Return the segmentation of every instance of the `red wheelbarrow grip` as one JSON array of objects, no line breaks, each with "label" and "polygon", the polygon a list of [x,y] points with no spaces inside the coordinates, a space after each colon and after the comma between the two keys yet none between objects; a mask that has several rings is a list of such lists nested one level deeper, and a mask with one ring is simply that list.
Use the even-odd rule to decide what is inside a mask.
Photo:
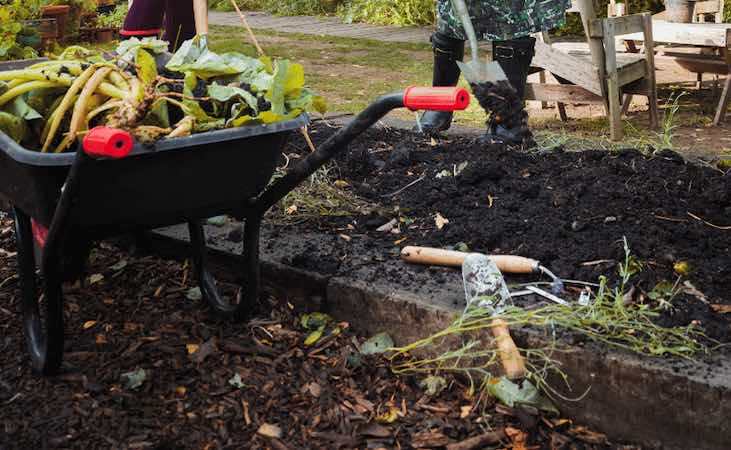
[{"label": "red wheelbarrow grip", "polygon": [[413,86],[407,88],[404,92],[403,105],[411,110],[453,111],[466,109],[470,102],[470,94],[466,89],[459,87],[421,87]]},{"label": "red wheelbarrow grip", "polygon": [[83,148],[86,154],[94,158],[110,158],[114,159],[123,158],[129,155],[133,147],[133,140],[131,134],[122,130],[100,126],[89,131],[83,140]]}]

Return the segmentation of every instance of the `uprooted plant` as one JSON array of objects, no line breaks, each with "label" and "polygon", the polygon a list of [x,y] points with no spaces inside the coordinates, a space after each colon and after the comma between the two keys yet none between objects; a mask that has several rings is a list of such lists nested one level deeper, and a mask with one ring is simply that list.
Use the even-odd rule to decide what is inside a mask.
[{"label": "uprooted plant", "polygon": [[97,125],[105,125],[130,131],[140,142],[150,143],[163,138],[174,138],[211,130],[287,120],[312,109],[324,112],[324,101],[304,87],[304,71],[301,65],[284,60],[273,61],[265,57],[258,59],[235,53],[218,55],[210,51],[199,37],[183,44],[163,67],[158,68],[158,61],[167,47],[167,42],[151,39],[133,39],[122,43],[113,58],[79,47],[70,47],[57,59],[33,65],[26,69],[0,73],[0,130],[30,148],[38,148],[43,152],[66,152],[86,130]]},{"label": "uprooted plant", "polygon": [[[630,301],[627,297],[628,284],[635,270],[632,257],[625,241],[625,261],[619,265],[620,280],[618,286],[610,288],[606,278],[602,277],[596,291],[588,302],[576,303],[569,305],[552,304],[531,309],[510,307],[500,312],[499,317],[512,329],[525,328],[544,333],[549,337],[549,344],[543,348],[524,348],[520,350],[525,359],[529,374],[527,378],[548,395],[563,397],[556,387],[549,384],[549,377],[558,376],[570,389],[570,383],[555,355],[565,350],[559,340],[559,335],[579,337],[644,356],[674,356],[689,359],[709,351],[711,342],[696,325],[666,328],[655,323],[665,305],[656,302],[650,303]],[[467,377],[474,389],[490,394],[499,379],[494,375],[500,372],[500,359],[490,331],[496,317],[486,308],[471,304],[449,327],[433,335],[406,346],[394,349],[394,370],[399,373],[418,373],[429,374],[452,373]],[[442,352],[434,357],[420,355]]]}]

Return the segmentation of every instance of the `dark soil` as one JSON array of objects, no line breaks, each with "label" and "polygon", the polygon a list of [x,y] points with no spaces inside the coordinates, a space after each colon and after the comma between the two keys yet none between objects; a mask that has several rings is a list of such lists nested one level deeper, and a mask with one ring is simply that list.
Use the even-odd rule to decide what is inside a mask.
[{"label": "dark soil", "polygon": [[[660,283],[679,280],[673,264],[687,261],[691,273],[679,281],[692,284],[704,296],[679,293],[673,300],[674,307],[659,320],[664,325],[685,325],[697,320],[712,337],[726,342],[731,340],[731,327],[728,315],[717,314],[712,306],[731,304],[727,281],[731,278],[731,230],[714,228],[690,214],[717,226],[731,225],[731,174],[723,174],[713,168],[687,163],[676,153],[664,149],[647,158],[637,150],[565,152],[559,148],[524,153],[498,146],[481,146],[474,138],[453,137],[436,142],[402,130],[384,128],[371,130],[355,142],[337,161],[338,176],[348,181],[354,193],[374,203],[374,213],[346,220],[356,233],[367,236],[365,245],[382,254],[397,245],[421,245],[447,248],[463,243],[472,251],[521,255],[537,259],[562,277],[596,282],[603,275],[614,285],[618,282],[618,264],[624,260],[623,238],[627,240],[633,258],[641,264],[641,271],[632,277],[636,301],[647,301],[646,295]],[[343,230],[344,219],[334,218],[303,227]],[[399,234],[378,232],[374,229],[400,215],[401,223]],[[319,143],[335,131],[322,125],[313,130],[313,139]],[[401,274],[389,274],[409,286],[408,271],[420,269],[406,266]],[[440,231],[434,222],[437,213],[450,221]],[[393,197],[389,195],[418,180],[422,179]]]},{"label": "dark soil", "polygon": [[472,92],[482,108],[490,114],[487,126],[490,133],[494,126],[501,125],[507,129],[512,130],[520,141],[517,145],[526,148],[533,148],[536,144],[528,124],[528,115],[524,107],[524,102],[510,83],[506,80],[494,82],[487,82],[476,84],[471,84]]},{"label": "dark soil", "polygon": [[[428,396],[413,377],[399,377],[392,374],[383,358],[358,354],[359,340],[344,323],[340,335],[327,333],[311,347],[303,344],[308,333],[300,324],[300,312],[283,298],[263,296],[253,319],[247,326],[216,320],[200,302],[188,299],[186,293],[194,284],[187,262],[135,254],[105,242],[93,250],[88,273],[103,275],[104,279],[92,284],[89,279],[65,287],[67,354],[61,375],[47,379],[31,374],[22,336],[18,284],[16,278],[12,222],[0,212],[0,437],[0,449],[91,448],[137,449],[144,448],[170,449],[435,448],[494,432],[484,443],[515,448],[586,449],[635,448],[610,444],[606,437],[566,420],[545,417],[532,410],[509,408],[467,396],[467,387],[457,382],[437,396]],[[127,384],[124,373],[144,371],[145,377],[138,387]],[[220,285],[229,295],[235,291],[234,280],[221,280]]]}]

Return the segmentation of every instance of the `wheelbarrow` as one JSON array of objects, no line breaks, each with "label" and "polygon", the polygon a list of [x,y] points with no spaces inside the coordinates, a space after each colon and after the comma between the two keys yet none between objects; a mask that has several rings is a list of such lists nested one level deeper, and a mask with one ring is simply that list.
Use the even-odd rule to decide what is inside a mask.
[{"label": "wheelbarrow", "polygon": [[[203,299],[218,313],[236,320],[245,320],[258,296],[260,283],[259,260],[260,227],[264,213],[356,138],[393,109],[405,107],[414,110],[458,110],[466,108],[470,99],[467,91],[460,88],[411,87],[402,92],[382,96],[275,182],[270,184],[284,146],[293,131],[307,124],[309,120],[306,114],[284,122],[208,132],[187,137],[160,141],[152,147],[135,144],[127,132],[102,127],[90,130],[74,153],[50,154],[26,150],[0,132],[0,192],[14,207],[18,267],[25,336],[33,370],[44,375],[54,374],[61,366],[64,348],[63,281],[77,275],[87,257],[91,242],[127,232],[145,230],[187,222],[195,271]],[[207,248],[202,219],[226,214],[244,221],[242,285],[237,299],[227,300],[220,295],[207,265]],[[35,275],[40,267],[42,295]]]}]

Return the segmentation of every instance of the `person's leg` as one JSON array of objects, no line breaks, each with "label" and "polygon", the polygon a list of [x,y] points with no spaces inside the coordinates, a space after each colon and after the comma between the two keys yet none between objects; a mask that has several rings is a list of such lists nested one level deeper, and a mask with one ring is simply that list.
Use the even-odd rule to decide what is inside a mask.
[{"label": "person's leg", "polygon": [[[438,31],[432,35],[431,39],[434,56],[433,81],[433,86],[456,86],[460,76],[460,70],[456,61],[462,61],[464,54],[465,40],[460,40],[441,33]],[[453,115],[451,112],[437,111],[427,111],[421,116],[420,123],[423,132],[432,133],[447,130],[451,125]]]},{"label": "person's leg", "polygon": [[488,131],[482,139],[486,143],[490,142],[514,145],[522,145],[528,147],[535,145],[527,121],[528,116],[524,108],[524,97],[528,74],[535,50],[535,38],[529,37],[516,38],[518,39],[499,41],[493,41],[493,60],[499,62],[511,85],[516,90],[517,97],[511,100],[517,104],[508,106],[511,112],[510,117],[498,117],[493,114],[488,121]]},{"label": "person's leg", "polygon": [[173,52],[184,42],[195,37],[196,33],[195,20],[192,0],[166,0],[165,19],[165,35],[164,39],[168,41],[170,51]]},{"label": "person's leg", "polygon": [[159,36],[162,27],[164,11],[164,0],[135,0],[129,10],[124,22],[123,28],[120,34],[125,38],[136,37],[140,38],[154,36]]}]

